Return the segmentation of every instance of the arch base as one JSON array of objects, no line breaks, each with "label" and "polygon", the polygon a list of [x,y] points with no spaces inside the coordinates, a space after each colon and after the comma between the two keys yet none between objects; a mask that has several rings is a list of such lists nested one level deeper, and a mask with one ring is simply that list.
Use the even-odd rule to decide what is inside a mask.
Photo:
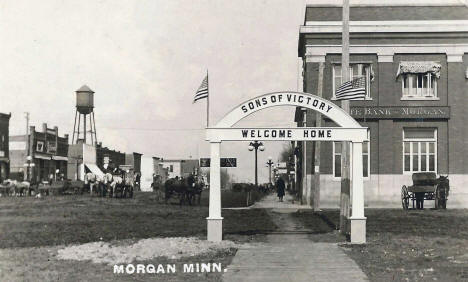
[{"label": "arch base", "polygon": [[222,240],[222,222],[223,218],[209,218],[208,216],[207,221],[207,239],[208,241],[217,242],[221,242]]}]

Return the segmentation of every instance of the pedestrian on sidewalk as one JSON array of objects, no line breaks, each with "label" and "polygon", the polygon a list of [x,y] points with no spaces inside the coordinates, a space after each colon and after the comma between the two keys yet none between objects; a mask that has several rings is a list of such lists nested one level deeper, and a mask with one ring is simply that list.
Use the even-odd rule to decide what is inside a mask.
[{"label": "pedestrian on sidewalk", "polygon": [[285,183],[282,177],[278,177],[277,182],[276,180],[277,196],[279,197],[279,201],[281,202],[283,201],[283,197],[285,194]]}]

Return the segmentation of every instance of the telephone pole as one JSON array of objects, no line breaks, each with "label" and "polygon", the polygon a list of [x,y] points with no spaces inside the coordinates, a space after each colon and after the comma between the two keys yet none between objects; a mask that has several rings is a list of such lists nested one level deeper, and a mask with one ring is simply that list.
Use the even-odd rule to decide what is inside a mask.
[{"label": "telephone pole", "polygon": [[30,114],[29,112],[25,112],[26,126],[25,136],[26,142],[26,161],[27,165],[26,170],[26,179],[24,180],[29,181],[30,179],[30,168],[31,164],[30,147],[29,125],[29,120]]},{"label": "telephone pole", "polygon": [[[341,184],[340,207],[340,232],[344,234],[349,234],[349,227],[348,220],[350,216],[350,177],[349,142],[342,142],[341,167]],[[341,64],[342,76],[342,83],[350,81],[349,72],[349,43],[349,17],[350,11],[349,0],[343,0],[342,19],[342,60]],[[345,112],[350,113],[350,104],[349,100],[342,100],[341,105],[342,108]]]}]

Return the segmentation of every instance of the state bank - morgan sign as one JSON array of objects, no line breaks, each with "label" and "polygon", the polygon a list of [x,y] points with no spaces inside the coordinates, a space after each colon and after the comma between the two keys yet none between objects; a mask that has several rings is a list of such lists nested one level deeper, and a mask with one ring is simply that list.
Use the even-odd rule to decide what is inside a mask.
[{"label": "state bank - morgan sign", "polygon": [[430,107],[398,106],[390,106],[388,107],[351,107],[350,113],[353,118],[360,119],[427,119],[450,119],[450,107]]}]

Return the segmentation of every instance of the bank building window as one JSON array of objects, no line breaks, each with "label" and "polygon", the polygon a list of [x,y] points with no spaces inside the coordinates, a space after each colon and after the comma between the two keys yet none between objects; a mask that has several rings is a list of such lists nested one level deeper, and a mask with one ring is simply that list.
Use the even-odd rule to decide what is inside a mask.
[{"label": "bank building window", "polygon": [[440,71],[441,65],[437,62],[429,62],[425,61],[421,62],[400,62],[397,74],[397,78],[400,77],[402,85],[402,100],[437,100],[437,81],[440,77]]},{"label": "bank building window", "polygon": [[[371,100],[370,91],[370,84],[373,80],[374,76],[371,63],[350,63],[350,77],[353,79],[364,77],[366,82],[366,100]],[[341,64],[335,63],[337,64],[333,64],[333,95],[332,100],[335,99],[335,94],[336,90],[340,87],[343,82],[342,79],[342,73]]]},{"label": "bank building window", "polygon": [[405,128],[403,131],[403,173],[424,172],[437,172],[437,130],[432,128]]},{"label": "bank building window", "polygon": [[[341,178],[341,162],[342,142],[333,142],[333,174],[334,178]],[[364,141],[363,144],[362,148],[363,166],[363,176],[364,178],[368,178],[370,173],[370,144],[368,141]]]}]

